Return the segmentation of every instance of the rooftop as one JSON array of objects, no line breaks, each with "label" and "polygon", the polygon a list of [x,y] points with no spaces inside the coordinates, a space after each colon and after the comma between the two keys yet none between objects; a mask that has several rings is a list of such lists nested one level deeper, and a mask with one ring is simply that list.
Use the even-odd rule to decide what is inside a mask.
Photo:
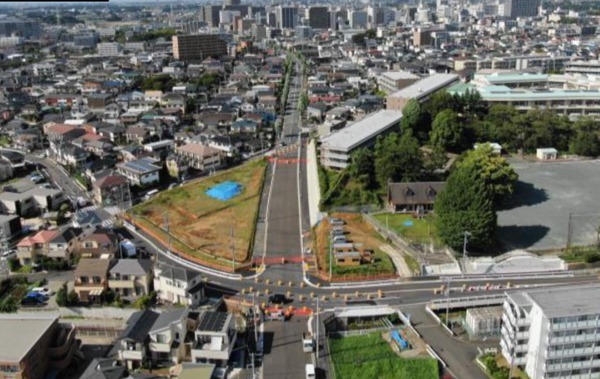
[{"label": "rooftop", "polygon": [[200,322],[197,330],[203,332],[220,332],[224,331],[227,327],[228,322],[231,317],[231,314],[223,312],[218,312],[206,311],[201,314]]},{"label": "rooftop", "polygon": [[419,76],[416,75],[407,71],[390,71],[386,72],[383,72],[381,75],[386,77],[392,80],[411,79],[419,79]]},{"label": "rooftop", "polygon": [[580,286],[572,286],[564,288],[551,288],[536,290],[526,291],[526,293],[533,303],[536,303],[543,311],[546,316],[551,318],[572,316],[579,315],[595,315],[600,314],[600,302],[596,301],[600,298],[600,288],[596,285],[582,285]]},{"label": "rooftop", "polygon": [[48,330],[57,319],[58,315],[36,315],[14,314],[8,315],[4,314],[0,316],[0,334],[5,342],[10,340],[10,343],[0,343],[0,361],[9,363],[22,360],[28,353],[31,349]]},{"label": "rooftop", "polygon": [[160,167],[147,160],[143,159],[138,159],[140,160],[131,161],[123,163],[118,164],[118,167],[141,174],[151,172],[157,171],[161,169]]},{"label": "rooftop", "polygon": [[324,147],[335,150],[345,151],[347,152],[373,138],[398,123],[402,117],[402,113],[399,111],[381,110],[357,122],[321,139],[321,142]]},{"label": "rooftop", "polygon": [[419,99],[430,94],[431,93],[445,87],[458,80],[459,76],[455,74],[434,74],[418,81],[409,86],[402,89],[389,96],[393,97],[413,99]]},{"label": "rooftop", "polygon": [[512,89],[506,86],[486,86],[477,89],[483,100],[501,100],[508,99],[516,101],[556,100],[565,100],[569,99],[586,100],[584,99],[596,100],[600,99],[600,90],[572,89]]}]

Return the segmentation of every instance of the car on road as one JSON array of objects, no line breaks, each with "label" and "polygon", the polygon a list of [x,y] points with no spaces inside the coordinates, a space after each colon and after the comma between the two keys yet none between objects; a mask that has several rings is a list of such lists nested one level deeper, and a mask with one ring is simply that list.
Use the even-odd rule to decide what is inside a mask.
[{"label": "car on road", "polygon": [[315,366],[312,364],[306,364],[305,368],[306,374],[306,379],[315,379],[316,377],[315,370]]},{"label": "car on road", "polygon": [[284,304],[288,301],[287,297],[283,294],[274,294],[269,297],[269,303],[276,304]]},{"label": "car on road", "polygon": [[0,259],[5,260],[7,260],[16,257],[17,253],[17,251],[15,250],[9,250],[4,252],[0,255]]},{"label": "car on road", "polygon": [[265,320],[268,321],[280,321],[285,322],[287,318],[286,313],[282,310],[273,310],[275,311],[266,312],[265,316]]},{"label": "car on road", "polygon": [[31,289],[30,293],[39,293],[48,297],[54,295],[54,291],[46,287],[38,287]]}]

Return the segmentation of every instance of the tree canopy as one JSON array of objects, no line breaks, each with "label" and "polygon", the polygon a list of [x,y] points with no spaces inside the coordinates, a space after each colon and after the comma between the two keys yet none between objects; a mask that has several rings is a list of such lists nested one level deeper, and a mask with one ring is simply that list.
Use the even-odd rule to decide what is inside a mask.
[{"label": "tree canopy", "polygon": [[515,182],[518,180],[518,175],[504,158],[494,153],[492,147],[488,144],[484,144],[476,149],[467,151],[458,163],[458,168],[470,167],[483,180],[486,185],[488,190],[493,198],[493,203],[496,207],[501,204],[513,194]]},{"label": "tree canopy", "polygon": [[435,147],[454,152],[461,152],[465,147],[465,127],[460,121],[456,112],[447,108],[436,115],[432,125],[432,129],[430,135],[431,144]]},{"label": "tree canopy", "polygon": [[492,243],[497,220],[492,201],[492,197],[485,183],[472,165],[462,165],[453,171],[449,177],[444,188],[437,197],[434,206],[436,216],[436,224],[439,236],[443,242],[458,251],[462,251],[464,233],[469,232],[469,249],[480,250],[484,249]]},{"label": "tree canopy", "polygon": [[429,114],[421,105],[418,101],[412,99],[407,102],[402,111],[403,115],[401,122],[402,131],[412,131],[413,135],[421,141],[427,141],[431,127],[431,119]]},{"label": "tree canopy", "polygon": [[413,181],[419,179],[423,165],[423,159],[418,140],[413,135],[409,129],[400,135],[394,132],[385,137],[378,140],[375,149],[375,170],[377,182],[382,188],[386,188],[389,179],[395,182],[406,181]]}]

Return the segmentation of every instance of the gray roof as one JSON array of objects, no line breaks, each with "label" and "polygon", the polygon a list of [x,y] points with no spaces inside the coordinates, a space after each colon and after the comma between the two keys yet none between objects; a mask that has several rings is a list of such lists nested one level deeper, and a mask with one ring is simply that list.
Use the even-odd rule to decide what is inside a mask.
[{"label": "gray roof", "polygon": [[30,350],[48,330],[57,319],[59,315],[41,315],[12,314],[10,315],[4,314],[0,316],[0,335],[5,342],[9,341],[9,343],[0,343],[0,361],[9,363],[21,361],[29,352]]},{"label": "gray roof", "polygon": [[162,312],[156,320],[148,332],[155,332],[163,329],[173,323],[181,320],[183,316],[189,310],[186,308],[181,308],[163,312]]},{"label": "gray roof", "polygon": [[120,379],[126,377],[127,371],[125,367],[117,365],[117,361],[113,359],[105,358],[95,358],[87,367],[86,369],[80,377],[80,379]]},{"label": "gray roof", "polygon": [[401,111],[382,110],[368,116],[362,120],[355,123],[325,137],[321,138],[322,147],[329,149],[348,152],[384,132],[398,123],[402,117]]},{"label": "gray roof", "polygon": [[405,205],[412,204],[416,205],[433,204],[438,194],[443,188],[445,184],[444,182],[414,182],[412,183],[388,183],[388,201],[393,204],[398,205]]},{"label": "gray roof", "polygon": [[130,317],[127,322],[127,327],[121,336],[121,339],[128,339],[133,340],[140,343],[145,341],[148,336],[148,334],[153,325],[158,318],[159,314],[153,311],[149,310],[144,310],[133,313]]},{"label": "gray roof", "polygon": [[600,314],[600,288],[596,284],[588,285],[573,286],[562,288],[549,288],[538,290],[525,291],[532,302],[537,304],[548,318],[582,315],[595,315]]},{"label": "gray roof", "polygon": [[162,263],[160,266],[161,270],[160,276],[172,279],[173,280],[178,280],[188,282],[193,278],[199,276],[199,273],[185,268],[177,267]]},{"label": "gray roof", "polygon": [[411,99],[419,99],[428,95],[453,83],[459,79],[459,76],[455,74],[434,74],[418,81],[409,86],[402,89],[390,95],[392,97]]},{"label": "gray roof", "polygon": [[120,259],[113,268],[109,269],[111,273],[116,273],[128,275],[146,275],[151,271],[153,263],[151,259]]}]

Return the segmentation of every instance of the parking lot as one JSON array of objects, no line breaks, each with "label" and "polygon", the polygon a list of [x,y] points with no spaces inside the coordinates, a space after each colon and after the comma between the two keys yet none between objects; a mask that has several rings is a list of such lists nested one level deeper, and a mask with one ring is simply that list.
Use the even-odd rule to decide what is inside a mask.
[{"label": "parking lot", "polygon": [[[498,212],[498,238],[506,250],[516,249],[545,250],[563,248],[570,237],[571,245],[579,245],[593,243],[597,240],[597,230],[600,225],[600,217],[589,214],[600,213],[598,206],[600,202],[600,160],[595,161],[532,163],[519,162],[513,163],[513,168],[520,175],[512,203],[504,210]],[[569,214],[573,214],[571,224],[571,232],[569,237]]]}]

